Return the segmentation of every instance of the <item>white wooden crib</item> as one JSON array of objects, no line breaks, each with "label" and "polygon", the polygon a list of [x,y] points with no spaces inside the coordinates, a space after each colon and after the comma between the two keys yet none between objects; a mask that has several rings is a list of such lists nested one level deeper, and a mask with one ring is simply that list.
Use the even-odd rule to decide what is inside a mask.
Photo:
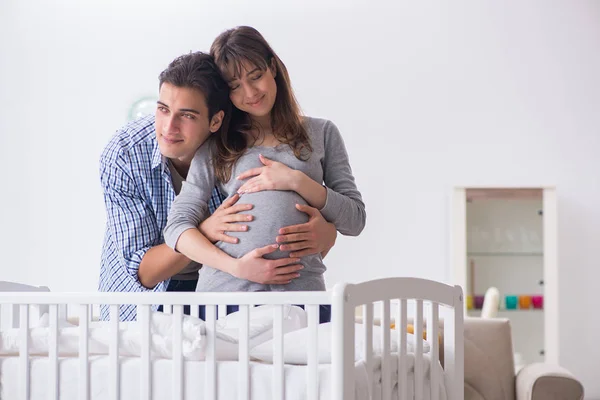
[{"label": "white wooden crib", "polygon": [[[9,347],[9,339],[18,351],[0,353],[0,398],[8,400],[70,399],[230,399],[288,399],[297,398],[320,399],[403,399],[462,400],[464,396],[463,295],[460,287],[417,278],[388,278],[356,284],[340,284],[326,292],[215,293],[94,293],[0,292],[0,324],[3,328],[0,346]],[[256,359],[251,339],[250,314],[257,303],[273,309],[272,338],[267,342],[272,351],[272,360]],[[235,361],[220,360],[219,307],[228,304],[239,305],[239,325]],[[285,332],[284,307],[305,304],[307,325],[301,336],[306,342],[306,362],[289,362],[288,349],[299,344],[297,332]],[[203,330],[201,360],[186,359],[188,332],[184,321],[196,322],[183,314],[183,305],[206,304],[206,322],[198,321]],[[159,317],[172,321],[170,357],[157,360],[151,348],[154,344],[152,304],[162,304],[173,314]],[[79,313],[75,354],[64,356],[59,348],[64,305]],[[430,340],[424,344],[431,349],[426,355],[420,335],[407,335],[407,317],[414,318],[414,327],[427,326],[427,338],[438,338],[439,321],[443,319],[444,333],[443,347],[444,365],[440,365],[439,340]],[[31,315],[48,310],[47,352],[36,349],[38,339],[32,337],[36,318]],[[130,326],[118,320],[118,307],[122,304],[137,304],[138,321]],[[327,339],[322,338],[325,326],[318,323],[319,304],[331,304],[333,317]],[[126,330],[137,339],[139,334],[139,355],[121,355]],[[110,304],[111,320],[104,322],[93,321],[91,305]],[[95,351],[96,333],[105,331],[107,340],[106,355]],[[386,328],[393,320],[397,330],[383,329],[373,325],[375,318]],[[362,307],[362,325],[355,325],[356,307]],[[331,353],[330,363],[322,358],[329,349]]]}]

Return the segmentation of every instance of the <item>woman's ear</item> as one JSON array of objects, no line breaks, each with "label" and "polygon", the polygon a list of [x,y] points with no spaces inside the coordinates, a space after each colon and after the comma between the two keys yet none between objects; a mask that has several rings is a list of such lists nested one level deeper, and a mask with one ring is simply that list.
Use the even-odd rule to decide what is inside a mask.
[{"label": "woman's ear", "polygon": [[209,126],[209,129],[211,133],[215,133],[221,126],[223,121],[224,115],[224,111],[218,111],[220,112],[215,113],[211,119]]},{"label": "woman's ear", "polygon": [[275,57],[271,57],[270,64],[270,69],[274,78],[276,77],[277,73],[277,69],[275,59]]}]

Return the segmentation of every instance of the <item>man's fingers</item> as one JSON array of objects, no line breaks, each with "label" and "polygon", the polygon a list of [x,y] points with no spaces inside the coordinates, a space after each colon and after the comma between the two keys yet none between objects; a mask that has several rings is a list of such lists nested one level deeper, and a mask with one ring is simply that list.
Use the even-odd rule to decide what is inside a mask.
[{"label": "man's fingers", "polygon": [[280,250],[285,251],[297,251],[305,249],[312,247],[314,247],[312,242],[306,241],[302,241],[298,242],[295,242],[283,245],[280,246]]},{"label": "man's fingers", "polygon": [[262,256],[273,252],[277,250],[279,246],[278,244],[271,244],[273,245],[268,245],[261,248],[258,248],[251,251],[255,254],[254,255],[258,257],[262,257]]},{"label": "man's fingers", "polygon": [[222,230],[226,232],[243,232],[248,230],[248,228],[246,225],[238,224],[225,224],[223,229]]},{"label": "man's fingers", "polygon": [[315,216],[315,215],[320,212],[317,209],[307,205],[300,204],[296,204],[296,208],[300,211],[301,211],[307,214],[311,217]]},{"label": "man's fingers", "polygon": [[293,233],[308,232],[310,231],[310,227],[309,223],[303,223],[305,224],[294,225],[285,227],[280,229],[279,232],[280,235],[284,235]]},{"label": "man's fingers", "polygon": [[276,242],[279,243],[286,243],[302,241],[313,239],[312,234],[308,233],[299,233],[295,234],[281,235],[276,237]]},{"label": "man's fingers", "polygon": [[223,242],[234,244],[238,243],[238,238],[232,237],[225,234],[221,234],[220,236],[219,234],[219,239],[222,243]]},{"label": "man's fingers", "polygon": [[236,203],[239,200],[240,196],[238,193],[234,193],[234,194],[225,200],[223,202],[219,208],[221,208],[225,209],[230,207]]},{"label": "man's fingers", "polygon": [[252,221],[253,220],[253,216],[252,215],[244,214],[233,214],[231,215],[223,216],[221,222],[225,223],[244,222]]},{"label": "man's fingers", "polygon": [[[225,211],[225,215],[229,215],[239,213],[239,212],[251,210],[254,206],[251,204],[238,204],[233,206],[226,209]],[[235,195],[239,197],[239,193]]]},{"label": "man's fingers", "polygon": [[262,168],[264,167],[260,167],[251,169],[245,171],[236,177],[237,180],[242,180],[253,176],[258,175],[262,172]]}]

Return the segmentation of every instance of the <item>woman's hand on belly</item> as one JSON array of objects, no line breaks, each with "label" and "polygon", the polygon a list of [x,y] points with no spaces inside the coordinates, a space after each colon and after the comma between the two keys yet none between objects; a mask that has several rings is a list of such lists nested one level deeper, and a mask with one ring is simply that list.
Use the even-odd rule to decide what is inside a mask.
[{"label": "woman's hand on belly", "polygon": [[248,230],[248,226],[242,223],[253,221],[253,216],[248,214],[243,214],[240,212],[250,210],[254,207],[250,204],[235,204],[240,198],[239,194],[235,193],[234,195],[224,201],[217,209],[214,213],[200,224],[199,229],[203,235],[213,243],[220,241],[234,244],[238,242],[238,238],[227,235],[225,232],[243,232]]},{"label": "woman's hand on belly", "polygon": [[268,159],[259,154],[260,161],[265,166],[250,169],[239,175],[236,179],[242,180],[250,178],[248,181],[241,185],[237,192],[241,194],[258,192],[267,190],[290,191],[294,191],[313,207],[321,209],[325,206],[327,198],[327,192],[326,188],[299,170],[295,170],[282,163]]},{"label": "woman's hand on belly", "polygon": [[298,258],[284,258],[273,260],[268,260],[262,257],[277,250],[279,246],[275,244],[256,249],[249,252],[242,257],[236,260],[232,273],[235,277],[263,284],[287,284],[299,276],[298,271],[304,267],[300,264],[296,264],[301,260]]},{"label": "woman's hand on belly", "polygon": [[235,179],[240,180],[248,179],[238,190],[239,194],[248,193],[252,193],[267,190],[278,190],[282,191],[289,190],[293,190],[296,170],[290,168],[286,165],[269,159],[259,154],[259,158],[264,167],[253,168],[243,172]]}]

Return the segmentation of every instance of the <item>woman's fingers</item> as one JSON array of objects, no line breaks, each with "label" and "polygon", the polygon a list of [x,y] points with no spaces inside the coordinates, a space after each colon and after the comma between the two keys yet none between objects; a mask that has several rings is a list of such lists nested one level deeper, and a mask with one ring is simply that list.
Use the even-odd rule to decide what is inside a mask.
[{"label": "woman's fingers", "polygon": [[[294,265],[289,265],[278,267],[276,270],[276,275],[284,275],[296,273],[304,268],[301,264],[292,264]],[[289,260],[296,260],[293,262],[298,262],[298,258],[289,258]]]},{"label": "woman's fingers", "polygon": [[251,169],[245,171],[236,177],[237,180],[241,180],[246,179],[253,176],[259,175],[262,171],[263,167],[260,167]]}]

